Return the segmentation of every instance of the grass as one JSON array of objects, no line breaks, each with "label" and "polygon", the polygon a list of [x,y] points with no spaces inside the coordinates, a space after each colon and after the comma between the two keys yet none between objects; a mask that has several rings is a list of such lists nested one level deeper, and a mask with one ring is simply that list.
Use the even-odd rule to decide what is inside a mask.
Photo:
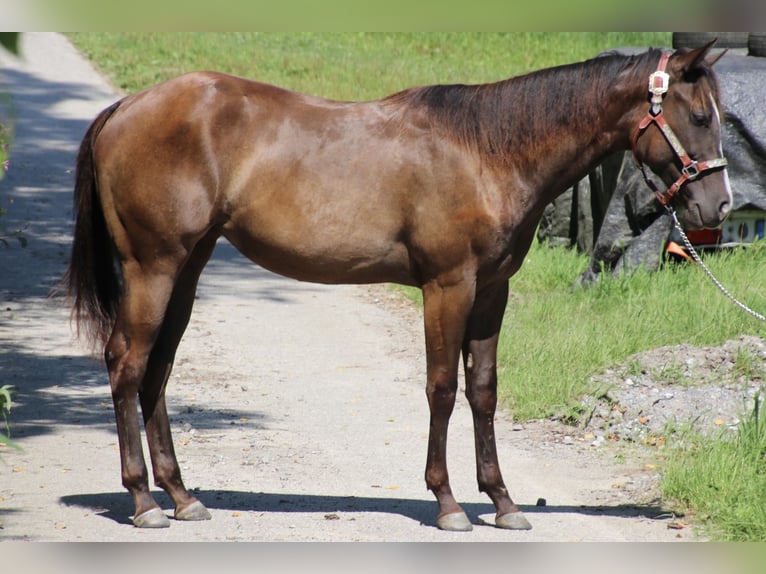
[{"label": "grass", "polygon": [[763,405],[760,395],[755,395],[752,410],[742,422],[735,437],[722,436],[717,440],[704,439],[698,436],[687,436],[685,442],[670,450],[663,486],[663,496],[676,501],[681,512],[693,514],[706,534],[718,540],[729,541],[766,541],[766,505],[763,500],[766,489],[766,421],[763,417]]},{"label": "grass", "polygon": [[[669,265],[658,273],[638,270],[626,277],[605,277],[590,288],[572,288],[574,280],[587,264],[587,258],[570,250],[552,249],[536,244],[519,272],[511,281],[513,298],[507,310],[499,351],[501,398],[518,419],[545,417],[569,409],[574,399],[589,391],[588,380],[592,374],[627,359],[632,354],[657,347],[676,344],[715,345],[742,334],[763,334],[763,325],[736,309],[704,276],[697,267]],[[754,263],[764,256],[764,244],[757,244],[748,248],[708,256],[707,261],[719,278],[736,294],[755,305],[766,302],[766,269]],[[738,368],[754,372],[756,365],[741,356]]]},{"label": "grass", "polygon": [[10,430],[9,419],[8,419],[12,404],[12,396],[14,392],[14,387],[10,385],[3,385],[0,389],[0,417],[2,415],[4,431],[0,431],[0,453],[2,447],[9,446],[20,450],[20,447],[10,440]]},{"label": "grass", "polygon": [[734,358],[734,370],[733,377],[737,380],[749,381],[756,380],[766,380],[766,370],[764,367],[763,360],[755,354],[745,349],[739,349]]},{"label": "grass", "polygon": [[299,91],[341,100],[361,100],[377,98],[414,85],[437,83],[474,83],[498,80],[539,68],[587,59],[604,50],[620,46],[635,45],[670,46],[670,33],[292,33],[134,33],[71,33],[70,38],[121,89],[132,92],[185,72],[204,69],[214,69],[276,84]]},{"label": "grass", "polygon": [[[129,93],[190,70],[215,69],[277,84],[299,91],[344,100],[374,99],[412,85],[457,82],[467,83],[493,81],[535,69],[581,60],[618,46],[670,46],[670,33],[439,33],[417,34],[235,33],[227,34],[77,33],[69,37],[120,88]],[[500,399],[518,421],[571,411],[579,395],[590,392],[589,377],[601,370],[623,362],[634,353],[671,344],[715,345],[742,334],[764,335],[764,326],[732,306],[693,265],[667,266],[660,272],[636,271],[629,276],[606,277],[589,289],[571,287],[588,263],[587,257],[574,251],[535,244],[521,270],[511,281],[512,294],[499,347]],[[690,439],[672,449],[666,473],[665,494],[705,518],[716,538],[743,540],[766,540],[764,505],[763,422],[758,414],[749,417],[737,441]],[[707,256],[706,261],[731,292],[762,312],[766,306],[766,266],[761,265],[766,247],[761,243],[745,248]],[[745,377],[763,376],[763,369],[755,357],[742,355],[736,359],[736,369]],[[416,301],[420,293],[406,290]]]},{"label": "grass", "polygon": [[[735,308],[705,277],[700,269],[690,265],[670,265],[655,274],[640,270],[624,277],[604,277],[594,287],[572,289],[573,278],[587,266],[587,259],[573,251],[536,244],[519,272],[511,281],[513,297],[507,311],[499,348],[501,398],[517,419],[541,417],[556,413],[577,418],[580,395],[597,391],[588,384],[590,376],[606,368],[626,362],[630,354],[671,344],[715,345],[743,334],[764,334],[764,325]],[[661,461],[663,498],[676,502],[676,508],[702,527],[703,533],[715,540],[744,541],[766,541],[766,427],[757,398],[751,414],[743,419],[735,439],[722,436],[718,440],[682,433],[669,440]],[[766,306],[766,268],[760,263],[766,254],[766,243],[760,242],[746,248],[705,256],[706,263],[734,294],[762,311]],[[763,361],[745,350],[734,358],[734,376],[750,380],[763,379]],[[678,384],[687,384],[682,368],[678,370]]]},{"label": "grass", "polygon": [[[743,334],[764,335],[764,325],[735,308],[705,277],[700,269],[690,265],[669,265],[655,274],[640,270],[624,277],[604,277],[594,287],[572,289],[573,278],[588,265],[586,258],[571,250],[551,249],[539,244],[533,247],[521,270],[510,282],[514,296],[507,310],[499,348],[501,398],[517,419],[532,418],[558,413],[577,417],[577,397],[597,390],[590,387],[588,377],[608,367],[623,363],[636,352],[673,344],[715,345]],[[752,412],[742,420],[736,439],[722,436],[716,440],[683,432],[669,440],[661,462],[663,498],[676,501],[677,509],[702,526],[703,532],[714,540],[766,541],[766,426],[757,397]],[[766,309],[766,268],[760,263],[766,255],[766,243],[760,241],[752,246],[705,256],[705,261],[721,281],[737,296],[759,309]],[[744,350],[734,358],[734,376],[751,380],[763,378],[764,368],[761,359]],[[678,384],[687,384],[680,369]]]}]

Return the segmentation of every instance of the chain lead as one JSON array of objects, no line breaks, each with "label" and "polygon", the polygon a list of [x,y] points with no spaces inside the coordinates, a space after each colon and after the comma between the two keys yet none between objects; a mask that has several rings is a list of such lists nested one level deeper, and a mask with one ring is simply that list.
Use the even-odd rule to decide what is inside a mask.
[{"label": "chain lead", "polygon": [[666,208],[672,218],[675,228],[679,233],[686,249],[690,254],[692,258],[700,267],[717,288],[732,302],[741,309],[753,317],[766,322],[765,316],[753,310],[749,307],[741,302],[728,292],[728,291],[715,277],[709,269],[703,262],[693,247],[690,241],[684,232],[679,222],[674,209]]}]

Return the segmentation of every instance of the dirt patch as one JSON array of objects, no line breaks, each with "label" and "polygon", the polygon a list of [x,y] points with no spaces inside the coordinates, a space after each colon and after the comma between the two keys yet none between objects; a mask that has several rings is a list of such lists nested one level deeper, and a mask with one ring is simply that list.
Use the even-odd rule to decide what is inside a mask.
[{"label": "dirt patch", "polygon": [[695,347],[687,344],[660,348],[638,354],[628,359],[623,365],[593,377],[592,381],[598,391],[583,399],[582,427],[594,434],[594,442],[624,440],[652,445],[662,444],[669,435],[687,431],[697,432],[710,437],[735,432],[742,418],[751,413],[763,390],[766,360],[766,345],[760,337],[743,336],[714,347]]}]

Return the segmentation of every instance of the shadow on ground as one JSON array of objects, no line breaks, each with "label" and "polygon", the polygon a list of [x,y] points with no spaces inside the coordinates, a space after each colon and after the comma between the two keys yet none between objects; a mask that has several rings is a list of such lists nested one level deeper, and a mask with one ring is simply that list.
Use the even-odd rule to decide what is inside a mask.
[{"label": "shadow on ground", "polygon": [[[436,502],[432,500],[343,496],[308,495],[226,491],[195,490],[193,494],[210,509],[244,512],[305,513],[331,514],[336,512],[351,513],[377,512],[400,515],[427,526],[435,527]],[[533,514],[576,514],[630,518],[641,517],[655,518],[666,512],[661,507],[652,505],[621,505],[578,506],[564,505],[541,506],[519,505],[523,512]],[[60,500],[63,504],[91,509],[107,519],[123,524],[131,524],[130,517],[134,511],[131,498],[127,493],[116,493],[112,492],[64,496]],[[488,503],[467,503],[461,504],[472,523],[479,524],[481,515],[494,515],[494,507]],[[155,497],[158,503],[172,515],[173,502],[162,492],[156,492]]]}]

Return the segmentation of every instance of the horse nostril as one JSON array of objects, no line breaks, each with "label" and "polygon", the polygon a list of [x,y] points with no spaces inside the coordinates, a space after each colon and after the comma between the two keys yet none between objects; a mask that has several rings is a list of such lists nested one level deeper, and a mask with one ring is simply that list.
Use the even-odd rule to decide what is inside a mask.
[{"label": "horse nostril", "polygon": [[719,210],[719,214],[721,218],[722,219],[726,217],[729,213],[731,209],[731,205],[730,202],[726,201],[722,203],[721,204]]}]

